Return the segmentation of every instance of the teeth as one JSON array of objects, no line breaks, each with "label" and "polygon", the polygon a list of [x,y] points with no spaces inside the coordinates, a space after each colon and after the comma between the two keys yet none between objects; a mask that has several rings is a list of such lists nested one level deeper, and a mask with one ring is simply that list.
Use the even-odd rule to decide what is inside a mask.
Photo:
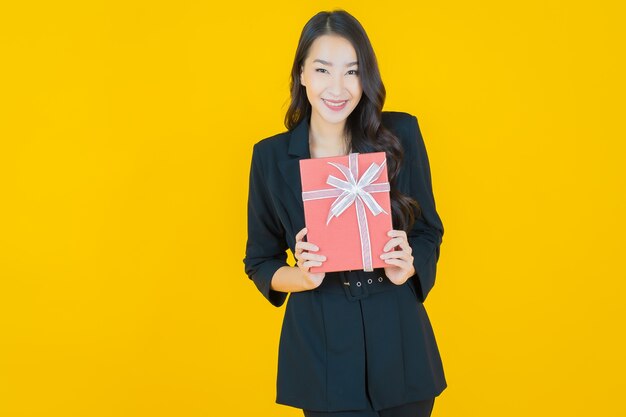
[{"label": "teeth", "polygon": [[326,104],[330,105],[328,106],[339,107],[346,103],[346,101],[344,101],[340,103],[335,104],[335,103],[330,102],[326,100],[324,100]]}]

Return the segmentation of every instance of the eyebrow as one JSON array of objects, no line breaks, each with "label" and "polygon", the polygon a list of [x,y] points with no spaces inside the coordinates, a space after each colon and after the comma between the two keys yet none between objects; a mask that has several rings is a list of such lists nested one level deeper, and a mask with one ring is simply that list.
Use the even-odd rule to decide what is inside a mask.
[{"label": "eyebrow", "polygon": [[[312,63],[319,62],[325,65],[330,66],[331,66],[332,68],[333,64],[324,60],[320,59],[315,59]],[[358,61],[354,61],[346,64],[346,67],[355,66],[353,65],[358,65]]]}]

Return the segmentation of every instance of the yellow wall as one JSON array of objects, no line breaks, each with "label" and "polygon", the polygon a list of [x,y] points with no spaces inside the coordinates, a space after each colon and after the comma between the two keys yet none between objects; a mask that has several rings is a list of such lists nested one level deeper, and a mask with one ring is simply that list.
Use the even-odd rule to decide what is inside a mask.
[{"label": "yellow wall", "polygon": [[248,171],[252,144],[283,129],[289,71],[302,25],[317,11],[341,6],[355,15],[366,28],[377,54],[387,92],[386,110],[408,111],[418,116],[430,157],[437,206],[445,227],[437,282],[426,303],[441,350],[449,386],[436,401],[433,416],[625,416],[623,399],[625,294],[626,159],[624,117],[623,12],[616,1],[547,1],[360,2],[261,2],[213,6],[206,2],[11,2],[0,17],[0,416],[74,417],[127,416],[300,416],[300,410],[274,404],[278,339],[284,307],[276,309],[263,298],[243,272]]}]

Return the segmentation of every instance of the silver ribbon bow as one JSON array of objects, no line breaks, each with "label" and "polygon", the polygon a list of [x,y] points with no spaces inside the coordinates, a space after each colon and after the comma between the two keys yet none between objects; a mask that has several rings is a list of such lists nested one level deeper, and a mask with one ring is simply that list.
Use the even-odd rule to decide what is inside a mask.
[{"label": "silver ribbon bow", "polygon": [[329,174],[326,182],[335,188],[302,192],[303,201],[337,197],[331,205],[326,224],[328,225],[333,217],[338,217],[354,203],[356,208],[364,271],[373,271],[372,262],[371,245],[365,207],[366,206],[375,217],[381,213],[388,214],[371,195],[371,193],[386,192],[390,190],[389,182],[384,182],[373,184],[380,176],[385,166],[385,160],[379,165],[373,162],[358,181],[358,153],[350,153],[349,158],[349,166],[331,162],[329,164],[336,167],[344,175],[345,181]]}]

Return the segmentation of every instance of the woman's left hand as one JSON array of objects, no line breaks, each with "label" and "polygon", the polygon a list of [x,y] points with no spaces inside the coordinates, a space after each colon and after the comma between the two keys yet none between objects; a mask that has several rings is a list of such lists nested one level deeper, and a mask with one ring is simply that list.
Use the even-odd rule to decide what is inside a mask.
[{"label": "woman's left hand", "polygon": [[399,285],[404,284],[409,278],[415,274],[415,270],[413,264],[414,258],[412,255],[412,249],[408,242],[406,232],[402,230],[392,230],[387,233],[391,238],[384,247],[384,253],[380,256],[390,265],[384,268],[385,274],[394,284]]}]

